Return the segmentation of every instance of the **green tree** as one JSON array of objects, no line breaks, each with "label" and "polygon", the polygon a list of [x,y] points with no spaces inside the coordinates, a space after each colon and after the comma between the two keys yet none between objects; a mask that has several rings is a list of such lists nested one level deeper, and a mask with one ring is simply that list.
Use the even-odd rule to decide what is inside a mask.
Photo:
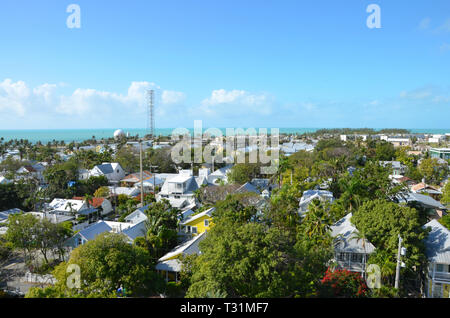
[{"label": "green tree", "polygon": [[432,184],[438,184],[447,176],[449,171],[448,168],[448,163],[439,163],[437,158],[429,158],[422,160],[418,167],[419,172],[424,176],[426,182]]},{"label": "green tree", "polygon": [[[154,263],[145,249],[128,243],[122,235],[111,233],[103,233],[85,244],[74,249],[68,261],[62,263],[55,268],[53,274],[57,281],[54,286],[39,290],[33,288],[25,297],[115,297],[117,289],[122,286],[127,289],[127,294],[134,297],[141,297],[153,295],[164,290],[164,280],[153,269]],[[78,265],[80,269],[80,288],[70,288],[67,283],[72,272],[68,266],[72,264]]]},{"label": "green tree", "polygon": [[233,183],[242,184],[249,182],[254,178],[258,176],[260,171],[260,167],[258,164],[250,163],[239,163],[235,165],[234,165],[231,170],[228,174],[229,181]]},{"label": "green tree", "polygon": [[390,202],[380,199],[365,202],[353,215],[351,220],[358,230],[364,232],[368,240],[378,249],[387,253],[392,257],[397,256],[398,242],[398,234],[402,237],[403,241],[402,245],[408,249],[408,255],[404,259],[406,266],[404,272],[408,275],[419,275],[420,271],[424,269],[426,261],[425,253],[425,249],[423,241],[427,235],[427,230],[423,229],[424,219],[416,209],[400,205],[393,202]]}]

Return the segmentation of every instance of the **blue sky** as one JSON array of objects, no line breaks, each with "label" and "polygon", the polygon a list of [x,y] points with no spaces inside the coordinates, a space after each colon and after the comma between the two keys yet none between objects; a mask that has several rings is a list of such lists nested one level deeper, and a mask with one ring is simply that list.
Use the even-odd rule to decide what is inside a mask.
[{"label": "blue sky", "polygon": [[[450,2],[446,0],[424,1],[355,1],[318,0],[314,1],[212,0],[105,1],[101,0],[41,1],[8,0],[0,2],[0,129],[73,128],[145,128],[145,89],[154,88],[157,94],[156,127],[192,127],[194,119],[202,119],[205,127],[353,127],[450,128]],[[366,24],[368,4],[377,3],[381,9],[381,29],[369,29]],[[69,29],[66,24],[68,5],[74,3],[81,7],[81,29]]]}]

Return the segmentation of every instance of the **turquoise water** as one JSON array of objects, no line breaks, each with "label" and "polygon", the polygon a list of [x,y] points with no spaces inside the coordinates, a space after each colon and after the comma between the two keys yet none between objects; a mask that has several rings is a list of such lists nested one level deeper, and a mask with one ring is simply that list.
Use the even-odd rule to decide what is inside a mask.
[{"label": "turquoise water", "polygon": [[[80,142],[87,139],[91,139],[94,135],[97,140],[104,138],[108,138],[113,137],[115,129],[77,129],[55,130],[48,130],[43,129],[39,130],[0,130],[0,138],[3,136],[4,140],[19,139],[27,139],[33,143],[40,141],[44,143],[55,140],[59,141],[63,140],[64,142],[69,143],[73,141]],[[307,132],[315,132],[320,128],[279,128],[280,133],[296,133],[301,134]],[[413,133],[422,133],[441,134],[450,133],[450,129],[408,129]],[[131,136],[138,135],[142,137],[147,133],[145,129],[123,129],[123,131]],[[155,134],[160,135],[167,136],[171,135],[173,128],[160,128],[155,130]],[[225,136],[225,129],[221,129],[224,134]],[[266,130],[270,133],[270,127]],[[193,129],[189,129],[192,134]]]}]

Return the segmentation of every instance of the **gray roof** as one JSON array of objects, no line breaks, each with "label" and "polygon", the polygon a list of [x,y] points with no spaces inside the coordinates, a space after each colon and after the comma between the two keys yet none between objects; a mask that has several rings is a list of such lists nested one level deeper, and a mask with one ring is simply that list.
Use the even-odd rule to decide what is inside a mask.
[{"label": "gray roof", "polygon": [[436,220],[429,221],[424,227],[430,227],[431,231],[425,241],[426,250],[426,254],[430,262],[440,263],[446,264],[450,264],[450,231]]},{"label": "gray roof", "polygon": [[78,233],[82,236],[87,240],[91,240],[95,238],[98,235],[102,233],[111,231],[112,229],[108,224],[103,221],[100,221],[82,230]]},{"label": "gray roof", "polygon": [[372,253],[375,249],[374,245],[367,240],[359,240],[355,237],[358,232],[356,228],[351,222],[352,213],[349,213],[344,217],[333,225],[331,228],[332,233],[331,234],[335,239],[335,251],[340,252],[362,253],[366,253],[368,254]]},{"label": "gray roof", "polygon": [[106,164],[103,164],[95,166],[104,174],[110,174],[114,172],[114,169],[112,168],[112,164],[110,163]]},{"label": "gray roof", "polygon": [[176,247],[171,251],[159,259],[160,262],[166,261],[171,258],[176,257],[180,255],[187,255],[198,254],[199,252],[199,242],[201,242],[206,236],[206,231],[184,242]]},{"label": "gray roof", "polygon": [[97,211],[98,211],[98,209],[91,207],[91,208],[79,210],[77,213],[81,215],[88,215],[93,213]]},{"label": "gray roof", "polygon": [[[423,205],[428,208],[443,209],[447,209],[442,204],[431,197],[430,196],[412,192],[410,192],[405,195],[406,199],[406,202],[413,202],[415,201]],[[403,198],[399,198],[401,203],[405,201]]]},{"label": "gray roof", "polygon": [[122,231],[122,233],[129,237],[130,239],[134,241],[135,238],[145,236],[146,234],[146,228],[145,221],[143,221],[129,228]]},{"label": "gray roof", "polygon": [[22,213],[23,211],[17,208],[13,208],[15,209],[12,209],[0,212],[0,221],[2,222],[8,220],[9,215],[18,214]]},{"label": "gray roof", "polygon": [[157,264],[155,268],[156,270],[165,271],[176,272],[180,272],[181,270],[182,263],[177,259],[172,259],[170,260],[164,261]]},{"label": "gray roof", "polygon": [[244,184],[235,191],[237,193],[253,192],[258,194],[262,194],[261,193],[257,187],[252,184],[248,182]]}]

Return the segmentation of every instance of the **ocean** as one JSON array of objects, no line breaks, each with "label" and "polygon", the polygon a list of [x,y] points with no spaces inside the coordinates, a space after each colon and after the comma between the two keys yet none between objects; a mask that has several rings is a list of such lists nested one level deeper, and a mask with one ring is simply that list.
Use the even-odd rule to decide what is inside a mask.
[{"label": "ocean", "polygon": [[[5,141],[16,139],[27,139],[33,143],[40,141],[45,144],[54,140],[61,141],[62,139],[65,143],[76,142],[81,142],[85,140],[90,139],[94,136],[98,140],[113,137],[114,131],[117,129],[57,129],[41,129],[37,130],[0,130],[0,138],[4,138]],[[314,132],[321,128],[279,128],[279,133],[293,134],[297,133],[302,134],[306,132]],[[440,134],[450,133],[450,129],[408,129],[412,133],[417,133]],[[143,129],[130,128],[128,129],[124,128],[123,131],[131,136],[137,135],[141,137],[147,134],[147,130]],[[154,130],[156,135],[169,136],[172,134],[173,128],[158,128]],[[221,129],[225,136],[225,128],[221,128]],[[266,132],[270,133],[270,128],[268,128]],[[192,128],[188,130],[192,133],[193,129]]]}]

